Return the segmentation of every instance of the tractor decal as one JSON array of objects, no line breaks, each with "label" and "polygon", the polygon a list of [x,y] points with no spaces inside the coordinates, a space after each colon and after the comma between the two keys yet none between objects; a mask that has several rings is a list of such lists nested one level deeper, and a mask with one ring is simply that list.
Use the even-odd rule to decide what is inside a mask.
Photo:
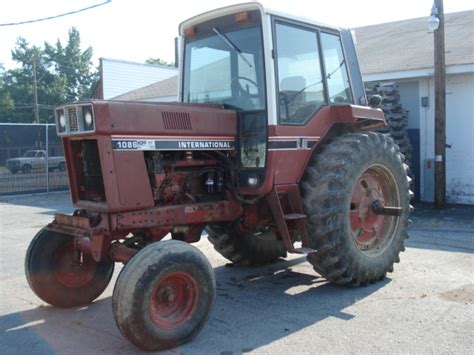
[{"label": "tractor decal", "polygon": [[168,140],[170,139],[112,139],[112,146],[114,150],[122,150],[126,151],[131,150],[138,150],[151,151],[155,150],[159,151],[194,150],[234,150],[234,141],[228,140],[206,140],[184,139]]}]

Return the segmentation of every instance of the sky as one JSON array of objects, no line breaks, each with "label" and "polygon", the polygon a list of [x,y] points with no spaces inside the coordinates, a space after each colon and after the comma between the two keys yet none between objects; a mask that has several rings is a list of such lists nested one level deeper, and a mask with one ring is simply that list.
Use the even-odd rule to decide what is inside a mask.
[{"label": "sky", "polygon": [[[174,38],[178,33],[178,24],[184,20],[197,14],[217,8],[246,1],[224,0],[168,0],[164,1],[150,0],[113,0],[108,4],[76,14],[52,20],[15,26],[0,26],[0,63],[7,69],[12,69],[18,65],[11,60],[11,51],[18,37],[23,37],[31,44],[42,46],[44,42],[55,43],[59,38],[64,44],[69,30],[73,25],[80,31],[83,49],[90,46],[94,49],[93,65],[98,65],[98,58],[102,57],[106,58],[142,62],[149,58],[161,58],[169,62],[174,61]],[[261,0],[264,6],[282,12],[310,18],[319,22],[351,28],[412,18],[429,16],[433,0]],[[76,10],[104,2],[106,0],[8,0],[8,6],[3,5],[0,11],[0,24],[38,19]],[[444,0],[445,13],[474,9],[474,0]]]}]

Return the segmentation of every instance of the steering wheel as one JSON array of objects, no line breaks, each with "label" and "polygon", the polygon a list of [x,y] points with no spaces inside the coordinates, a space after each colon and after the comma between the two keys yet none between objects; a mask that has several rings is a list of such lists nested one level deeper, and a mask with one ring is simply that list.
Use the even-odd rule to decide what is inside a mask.
[{"label": "steering wheel", "polygon": [[[236,88],[240,94],[240,96],[251,98],[256,97],[260,97],[263,91],[259,85],[254,81],[253,80],[246,77],[241,76],[237,76],[231,79],[231,86],[235,85],[237,82],[238,84]],[[257,94],[251,94],[241,86],[240,80],[246,81],[250,83],[256,87],[257,89]]]}]

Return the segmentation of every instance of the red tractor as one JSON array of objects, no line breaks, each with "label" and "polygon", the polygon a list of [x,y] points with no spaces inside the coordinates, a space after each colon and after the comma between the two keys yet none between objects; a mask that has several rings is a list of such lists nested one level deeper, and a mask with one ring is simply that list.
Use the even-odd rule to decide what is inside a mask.
[{"label": "red tractor", "polygon": [[[382,110],[368,107],[350,31],[271,12],[255,2],[218,9],[194,17],[180,24],[180,64],[179,103],[96,101],[71,103],[58,108],[55,113],[58,134],[62,137],[72,200],[76,210],[72,215],[59,214],[33,238],[26,256],[26,275],[32,290],[45,302],[58,307],[75,307],[89,304],[103,292],[111,279],[115,262],[125,263],[112,294],[113,314],[121,333],[138,347],[147,350],[165,349],[187,342],[198,333],[210,316],[216,289],[213,269],[200,250],[188,244],[199,241],[204,231],[217,252],[236,264],[249,265],[273,263],[291,253],[305,254],[317,272],[333,283],[352,286],[363,285],[382,279],[399,259],[407,233],[411,194],[402,155],[391,137],[373,131],[386,126]],[[172,240],[161,240],[171,234]]]}]

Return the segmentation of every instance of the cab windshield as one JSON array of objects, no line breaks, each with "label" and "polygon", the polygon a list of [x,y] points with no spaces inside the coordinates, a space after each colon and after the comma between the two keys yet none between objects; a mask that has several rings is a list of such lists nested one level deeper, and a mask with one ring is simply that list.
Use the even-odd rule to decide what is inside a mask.
[{"label": "cab windshield", "polygon": [[246,21],[236,22],[234,15],[201,24],[193,28],[195,32],[195,36],[186,36],[185,43],[183,101],[193,103],[213,103],[222,104],[238,110],[265,110],[265,92],[262,36],[259,15],[255,12],[249,12]]}]

